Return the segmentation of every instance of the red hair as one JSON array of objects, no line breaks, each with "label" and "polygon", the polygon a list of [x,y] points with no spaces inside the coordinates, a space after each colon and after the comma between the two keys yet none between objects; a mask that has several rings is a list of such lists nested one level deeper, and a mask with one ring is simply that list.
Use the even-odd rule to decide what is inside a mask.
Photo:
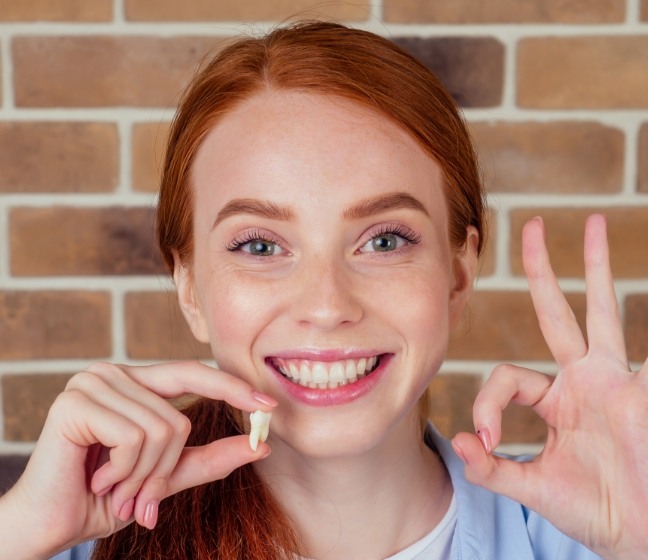
[{"label": "red hair", "polygon": [[[409,132],[443,170],[449,210],[450,238],[454,251],[461,251],[465,245],[468,226],[474,226],[480,234],[480,250],[484,231],[484,195],[474,149],[466,126],[454,101],[436,77],[423,65],[392,42],[371,33],[331,23],[311,22],[276,29],[265,37],[240,39],[224,49],[198,73],[183,96],[171,129],[161,186],[158,211],[158,242],[167,266],[173,272],[175,252],[184,262],[190,263],[193,249],[191,172],[193,160],[203,139],[219,120],[238,104],[265,89],[294,90],[339,97],[370,107]],[[157,529],[150,532],[134,524],[98,544],[94,558],[175,558],[238,560],[273,560],[292,558],[299,549],[299,540],[287,518],[251,465],[240,468],[224,480],[180,493],[163,501]],[[192,422],[191,446],[241,432],[236,413],[224,404],[200,399],[185,412]]]}]

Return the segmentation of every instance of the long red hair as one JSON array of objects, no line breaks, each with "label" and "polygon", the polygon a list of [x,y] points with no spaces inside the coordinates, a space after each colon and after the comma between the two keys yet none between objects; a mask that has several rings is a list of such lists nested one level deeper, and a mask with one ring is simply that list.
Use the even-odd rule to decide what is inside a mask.
[{"label": "long red hair", "polygon": [[[445,175],[446,194],[449,206],[450,240],[456,252],[465,246],[467,226],[474,226],[480,233],[480,245],[484,230],[484,195],[472,142],[462,117],[452,98],[434,75],[419,62],[390,41],[370,33],[331,23],[309,22],[276,29],[265,37],[240,39],[224,49],[199,72],[184,94],[173,122],[167,149],[158,207],[158,242],[167,266],[173,271],[175,253],[190,266],[192,255],[192,197],[191,170],[194,157],[203,139],[221,117],[242,101],[265,89],[296,90],[344,98],[372,108],[408,131],[441,167]],[[149,531],[134,524],[97,544],[94,558],[182,559],[263,560],[292,559],[299,550],[299,539],[278,503],[257,475],[253,466],[239,468],[225,479],[180,493],[162,501],[157,529]],[[193,423],[189,445],[198,445],[241,432],[237,413],[225,404],[199,399],[184,411]]]}]

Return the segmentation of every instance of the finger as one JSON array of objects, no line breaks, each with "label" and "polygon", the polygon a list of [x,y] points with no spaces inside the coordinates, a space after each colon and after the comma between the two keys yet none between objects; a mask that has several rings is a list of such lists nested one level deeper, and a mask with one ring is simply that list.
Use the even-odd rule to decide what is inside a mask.
[{"label": "finger", "polygon": [[144,440],[144,433],[140,426],[111,409],[99,405],[81,391],[73,390],[66,390],[58,396],[49,413],[55,422],[46,425],[47,430],[53,429],[54,425],[61,433],[62,437],[77,447],[86,449],[93,445],[98,444],[111,449],[110,455],[111,461],[102,466],[92,475],[91,486],[93,491],[99,494],[130,474],[136,463]]},{"label": "finger", "polygon": [[560,367],[582,358],[587,352],[587,345],[573,312],[567,302],[559,286],[551,266],[544,238],[544,225],[540,218],[535,218],[524,225],[523,232],[523,264],[528,281],[531,295],[541,331],[554,358]]},{"label": "finger", "polygon": [[597,351],[601,350],[614,356],[627,367],[627,359],[621,319],[613,282],[609,258],[609,251],[606,233],[606,218],[600,214],[594,214],[588,218],[586,225],[584,247],[587,303],[587,330],[590,348]]},{"label": "finger", "polygon": [[224,400],[234,407],[251,412],[258,409],[269,411],[279,404],[274,398],[254,390],[249,384],[239,378],[197,362],[177,362],[150,366],[120,366],[134,379],[143,386],[153,391],[164,398],[175,398],[188,394],[195,394],[217,400]]},{"label": "finger", "polygon": [[502,412],[511,403],[533,407],[540,416],[544,418],[544,411],[540,404],[547,394],[554,381],[553,377],[539,372],[516,366],[505,364],[495,368],[489,378],[478,393],[473,406],[473,418],[475,427],[484,447],[485,451],[489,453],[498,446],[501,440],[501,430]]},{"label": "finger", "polygon": [[204,446],[185,448],[177,465],[169,480],[167,491],[167,495],[172,495],[182,490],[224,478],[237,468],[245,464],[267,457],[270,453],[270,447],[265,443],[260,443],[256,451],[251,450],[248,437],[243,435],[220,439]]},{"label": "finger", "polygon": [[453,448],[465,463],[465,475],[467,480],[491,491],[508,497],[537,510],[542,491],[541,485],[537,484],[537,466],[533,463],[522,463],[502,458],[486,452],[478,438],[474,434],[460,433],[452,441]]}]

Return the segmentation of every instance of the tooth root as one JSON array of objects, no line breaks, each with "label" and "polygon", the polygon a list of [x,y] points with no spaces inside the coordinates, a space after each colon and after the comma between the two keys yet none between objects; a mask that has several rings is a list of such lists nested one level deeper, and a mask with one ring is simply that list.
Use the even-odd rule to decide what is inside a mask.
[{"label": "tooth root", "polygon": [[260,441],[265,442],[269,433],[269,425],[271,417],[271,413],[266,413],[260,410],[257,410],[250,414],[250,426],[251,426],[249,438],[249,443],[252,450],[257,451],[259,439]]}]

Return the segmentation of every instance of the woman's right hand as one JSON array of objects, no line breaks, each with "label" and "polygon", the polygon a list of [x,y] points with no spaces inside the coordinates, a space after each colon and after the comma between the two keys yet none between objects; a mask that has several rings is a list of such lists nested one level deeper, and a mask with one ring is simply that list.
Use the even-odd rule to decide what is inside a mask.
[{"label": "woman's right hand", "polygon": [[271,449],[262,442],[255,453],[251,450],[246,435],[224,438],[200,447],[184,447],[191,428],[189,420],[166,400],[190,393],[225,402],[243,411],[272,410],[276,403],[272,398],[257,392],[245,382],[231,375],[196,362],[186,362],[137,367],[99,363],[74,376],[52,405],[39,440],[22,477],[0,501],[0,541],[5,552],[14,549],[21,552],[15,557],[46,558],[77,543],[111,534],[133,521],[151,529],[156,525],[159,501],[184,489],[225,477],[239,466],[266,457]]}]

